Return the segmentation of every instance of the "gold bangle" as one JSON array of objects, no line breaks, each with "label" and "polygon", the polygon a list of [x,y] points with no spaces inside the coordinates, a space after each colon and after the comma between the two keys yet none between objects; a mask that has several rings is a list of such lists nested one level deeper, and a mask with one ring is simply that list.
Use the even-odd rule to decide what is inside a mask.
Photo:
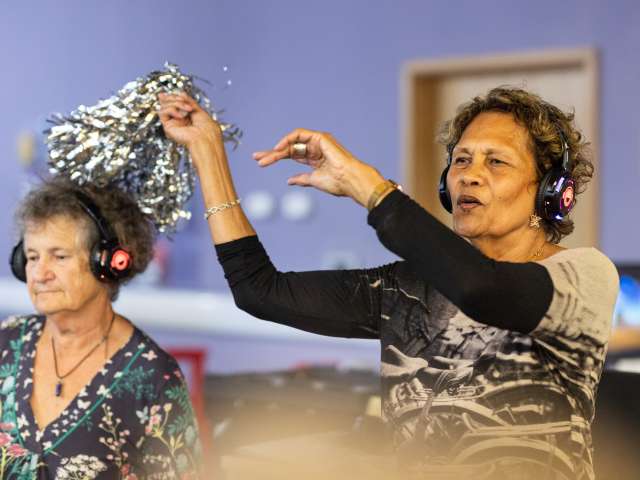
[{"label": "gold bangle", "polygon": [[367,209],[370,211],[377,206],[379,202],[386,194],[395,189],[402,190],[402,187],[394,181],[390,179],[388,179],[376,186],[376,187],[370,196],[367,205]]},{"label": "gold bangle", "polygon": [[223,203],[209,208],[205,211],[204,216],[205,220],[208,220],[209,217],[221,211],[231,208],[240,204],[242,199],[238,198],[236,200],[228,202]]}]

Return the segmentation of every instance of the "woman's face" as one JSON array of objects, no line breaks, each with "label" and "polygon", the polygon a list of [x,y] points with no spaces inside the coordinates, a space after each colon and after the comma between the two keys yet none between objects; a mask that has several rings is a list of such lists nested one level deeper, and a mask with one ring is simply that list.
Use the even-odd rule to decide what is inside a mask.
[{"label": "woman's face", "polygon": [[529,218],[534,211],[535,196],[537,191],[537,181],[534,156],[529,146],[530,138],[526,129],[518,124],[511,114],[499,112],[484,112],[475,117],[465,130],[453,151],[451,166],[447,178],[447,183],[453,206],[453,229],[460,235],[469,239],[496,239],[519,230],[524,231],[528,228]]},{"label": "woman's face", "polygon": [[27,286],[31,300],[37,312],[45,315],[78,312],[96,300],[108,298],[107,288],[96,279],[89,269],[89,254],[85,242],[85,232],[82,225],[76,220],[67,216],[59,215],[42,222],[27,224],[24,235],[24,247],[27,260],[26,268]]}]

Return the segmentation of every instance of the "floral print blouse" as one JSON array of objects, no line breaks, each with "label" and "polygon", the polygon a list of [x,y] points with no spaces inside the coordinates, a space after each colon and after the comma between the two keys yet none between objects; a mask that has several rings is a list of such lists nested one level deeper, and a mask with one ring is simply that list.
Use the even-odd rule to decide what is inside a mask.
[{"label": "floral print blouse", "polygon": [[196,423],[184,378],[176,361],[137,327],[126,345],[118,351],[72,401],[59,417],[42,430],[37,426],[30,405],[33,383],[33,368],[37,342],[43,330],[45,317],[33,315],[9,318],[0,324],[0,479],[122,479],[131,480],[190,479],[199,478],[201,452]]}]

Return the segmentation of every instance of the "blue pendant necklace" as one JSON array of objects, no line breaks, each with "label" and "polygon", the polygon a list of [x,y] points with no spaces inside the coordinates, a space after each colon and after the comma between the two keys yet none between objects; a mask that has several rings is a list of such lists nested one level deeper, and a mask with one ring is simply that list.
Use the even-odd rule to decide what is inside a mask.
[{"label": "blue pendant necklace", "polygon": [[60,375],[57,362],[57,358],[54,339],[52,334],[51,339],[52,349],[54,360],[55,373],[58,380],[56,384],[54,393],[56,397],[60,397],[62,395],[63,385],[63,380],[70,375],[94,352],[104,343],[105,343],[109,335],[117,313],[114,312],[107,330],[99,342],[69,371],[65,375]]}]

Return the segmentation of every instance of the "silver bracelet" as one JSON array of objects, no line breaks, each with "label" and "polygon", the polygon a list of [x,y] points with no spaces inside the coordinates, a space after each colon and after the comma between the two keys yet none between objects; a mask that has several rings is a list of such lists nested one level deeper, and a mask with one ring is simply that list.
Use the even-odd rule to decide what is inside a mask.
[{"label": "silver bracelet", "polygon": [[205,211],[204,216],[206,221],[212,215],[224,210],[231,208],[240,204],[242,199],[238,198],[236,200],[220,204],[209,208]]}]

